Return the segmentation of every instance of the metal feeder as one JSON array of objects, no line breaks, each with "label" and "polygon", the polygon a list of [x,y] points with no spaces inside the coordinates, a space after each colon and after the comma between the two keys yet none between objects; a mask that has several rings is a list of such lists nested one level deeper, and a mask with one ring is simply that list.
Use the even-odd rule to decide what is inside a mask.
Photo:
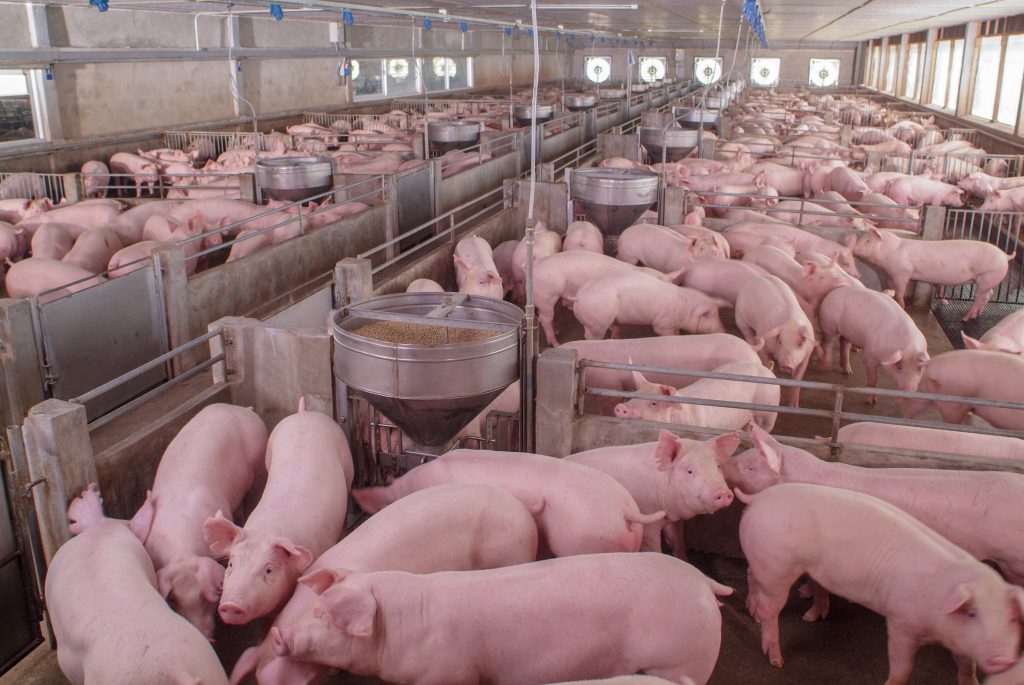
[{"label": "metal feeder", "polygon": [[570,190],[572,198],[580,204],[588,218],[607,236],[618,236],[658,200],[660,176],[652,171],[637,169],[591,168],[572,171],[570,178]]},{"label": "metal feeder", "polygon": [[671,111],[673,117],[683,128],[694,129],[704,128],[705,130],[712,129],[717,130],[721,121],[721,113],[717,110],[710,110],[684,106],[673,106]]},{"label": "metal feeder", "polygon": [[[512,113],[514,120],[521,126],[528,126],[532,124],[533,106],[529,103],[521,103],[513,106]],[[541,124],[552,120],[554,113],[554,106],[550,105],[538,104],[536,108],[536,123]]]},{"label": "metal feeder", "polygon": [[481,126],[480,122],[458,121],[428,122],[428,142],[430,151],[443,154],[454,150],[465,149],[478,144],[481,133]]},{"label": "metal feeder", "polygon": [[590,94],[566,94],[563,99],[563,103],[567,110],[572,111],[580,111],[589,109],[595,107],[598,101],[598,96]]},{"label": "metal feeder", "polygon": [[264,203],[270,200],[276,200],[293,202],[329,191],[333,185],[333,166],[330,158],[312,157],[293,157],[262,159],[257,159],[255,174],[260,203]]},{"label": "metal feeder", "polygon": [[[519,379],[521,359],[521,327],[525,314],[516,306],[500,300],[457,293],[402,293],[378,297],[344,308],[334,315],[333,324],[335,376],[376,408],[417,443],[418,451],[439,455],[451,447],[454,436],[515,380]],[[497,332],[496,336],[478,341],[435,344],[407,344],[386,342],[357,334],[355,330],[376,321],[385,321],[447,327],[453,329],[481,329]]]},{"label": "metal feeder", "polygon": [[598,90],[598,98],[605,100],[621,100],[627,96],[627,90],[620,88],[602,88]]},{"label": "metal feeder", "polygon": [[[648,157],[653,162],[675,162],[684,158],[699,145],[701,131],[687,128],[640,127],[639,136],[640,144],[646,149]],[[661,158],[664,149],[664,160]]]}]

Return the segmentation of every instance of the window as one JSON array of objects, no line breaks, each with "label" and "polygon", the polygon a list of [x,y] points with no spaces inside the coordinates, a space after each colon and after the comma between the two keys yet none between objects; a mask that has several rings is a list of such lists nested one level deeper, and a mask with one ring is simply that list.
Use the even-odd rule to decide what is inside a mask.
[{"label": "window", "polygon": [[609,79],[611,75],[611,56],[589,56],[584,58],[584,72],[587,79],[593,83],[603,83]]},{"label": "window", "polygon": [[723,62],[723,58],[699,57],[694,59],[694,77],[700,84],[707,85],[717,82],[722,77]]},{"label": "window", "polygon": [[460,58],[434,57],[429,59],[423,77],[426,90],[429,92],[467,88],[471,86],[471,78],[470,74],[471,64],[470,58],[466,57]]},{"label": "window", "polygon": [[387,59],[387,76],[385,94],[390,97],[397,96],[417,94],[419,90],[416,73],[418,60],[411,61],[405,58]]},{"label": "window", "polygon": [[991,120],[995,111],[995,103],[997,91],[997,78],[1001,56],[1001,36],[982,38],[979,45],[975,88],[971,110],[972,115]]},{"label": "window", "polygon": [[964,56],[964,39],[958,39],[953,41],[953,52],[952,56],[947,99],[947,108],[955,110],[957,106]]},{"label": "window", "polygon": [[754,58],[751,62],[750,80],[757,86],[770,87],[778,84],[780,69],[780,58]]},{"label": "window", "polygon": [[896,85],[896,72],[898,57],[898,47],[896,44],[888,45],[885,78],[883,89],[885,92],[894,93]]},{"label": "window", "polygon": [[638,69],[639,77],[643,82],[650,83],[661,80],[665,77],[667,60],[663,57],[642,57],[639,61]]},{"label": "window", "polygon": [[33,114],[31,94],[29,84],[28,72],[21,70],[0,70],[0,143],[33,139],[37,137],[36,129]]},{"label": "window", "polygon": [[809,85],[816,87],[830,87],[838,84],[840,71],[840,60],[836,59],[825,59],[811,58],[809,64],[809,72],[808,81]]},{"label": "window", "polygon": [[913,43],[908,46],[903,95],[909,98],[916,98],[917,94],[917,88],[919,81],[919,72],[923,61],[924,43]]},{"label": "window", "polygon": [[421,60],[404,58],[391,58],[387,59],[369,59],[351,60],[351,74],[354,96],[358,99],[365,99],[377,97],[398,97],[412,95],[421,92],[420,81]]},{"label": "window", "polygon": [[1016,122],[1020,101],[1022,81],[1024,77],[1024,35],[1007,35],[1002,71],[1002,77],[996,118],[996,122],[1014,126]]},{"label": "window", "polygon": [[949,84],[951,55],[952,47],[951,41],[941,41],[936,44],[934,60],[934,74],[932,83],[931,104],[940,107],[946,107]]},{"label": "window", "polygon": [[868,68],[866,76],[866,85],[875,88],[879,87],[879,73],[881,65],[881,45],[872,45],[870,52],[870,56]]},{"label": "window", "polygon": [[383,64],[384,60],[375,59],[371,60],[352,60],[351,67],[352,73],[353,95],[357,97],[384,96]]}]

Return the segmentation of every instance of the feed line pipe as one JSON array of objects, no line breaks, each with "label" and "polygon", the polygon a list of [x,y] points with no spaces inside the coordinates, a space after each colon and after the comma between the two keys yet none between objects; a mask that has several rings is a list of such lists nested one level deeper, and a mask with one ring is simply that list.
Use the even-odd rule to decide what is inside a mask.
[{"label": "feed line pipe", "polygon": [[535,233],[535,223],[534,219],[538,144],[538,129],[536,120],[540,74],[539,32],[537,18],[537,0],[531,0],[531,19],[533,30],[533,77],[531,93],[531,148],[530,157],[531,165],[527,216],[525,236],[527,249],[526,262],[526,284],[524,360],[522,392],[523,404],[522,410],[523,450],[529,452],[533,452],[535,443],[534,426],[534,417],[535,375],[539,341],[537,329],[536,313],[533,298],[533,269]]}]

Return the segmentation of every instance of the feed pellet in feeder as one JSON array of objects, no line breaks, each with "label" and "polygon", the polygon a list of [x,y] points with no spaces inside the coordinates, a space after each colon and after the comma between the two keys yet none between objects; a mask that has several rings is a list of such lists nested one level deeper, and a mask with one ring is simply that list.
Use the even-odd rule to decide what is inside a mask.
[{"label": "feed pellet in feeder", "polygon": [[406,322],[388,321],[377,321],[353,330],[356,335],[394,344],[411,344],[433,346],[446,344],[479,342],[498,336],[501,332],[482,329],[453,327]]}]

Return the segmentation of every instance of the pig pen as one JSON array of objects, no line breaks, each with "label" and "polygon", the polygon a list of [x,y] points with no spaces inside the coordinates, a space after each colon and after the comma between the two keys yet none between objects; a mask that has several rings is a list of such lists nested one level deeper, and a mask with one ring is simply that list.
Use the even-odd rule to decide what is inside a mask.
[{"label": "pig pen", "polygon": [[[72,294],[50,299],[45,295],[25,300],[0,300],[0,317],[4,322],[4,354],[0,361],[5,379],[3,408],[7,425],[19,422],[26,404],[44,395],[68,400],[90,390],[194,337],[212,321],[226,315],[268,315],[291,304],[331,278],[334,263],[385,241],[398,230],[390,220],[398,201],[397,193],[384,194],[383,180],[377,176],[340,192],[372,204],[368,209],[291,240],[189,276],[188,268],[196,259],[231,246],[212,247],[187,257],[184,244],[160,249],[136,271]],[[168,376],[161,366],[128,386],[89,405],[89,414],[93,418]],[[195,365],[187,353],[173,364],[173,373],[183,373]]]}]

